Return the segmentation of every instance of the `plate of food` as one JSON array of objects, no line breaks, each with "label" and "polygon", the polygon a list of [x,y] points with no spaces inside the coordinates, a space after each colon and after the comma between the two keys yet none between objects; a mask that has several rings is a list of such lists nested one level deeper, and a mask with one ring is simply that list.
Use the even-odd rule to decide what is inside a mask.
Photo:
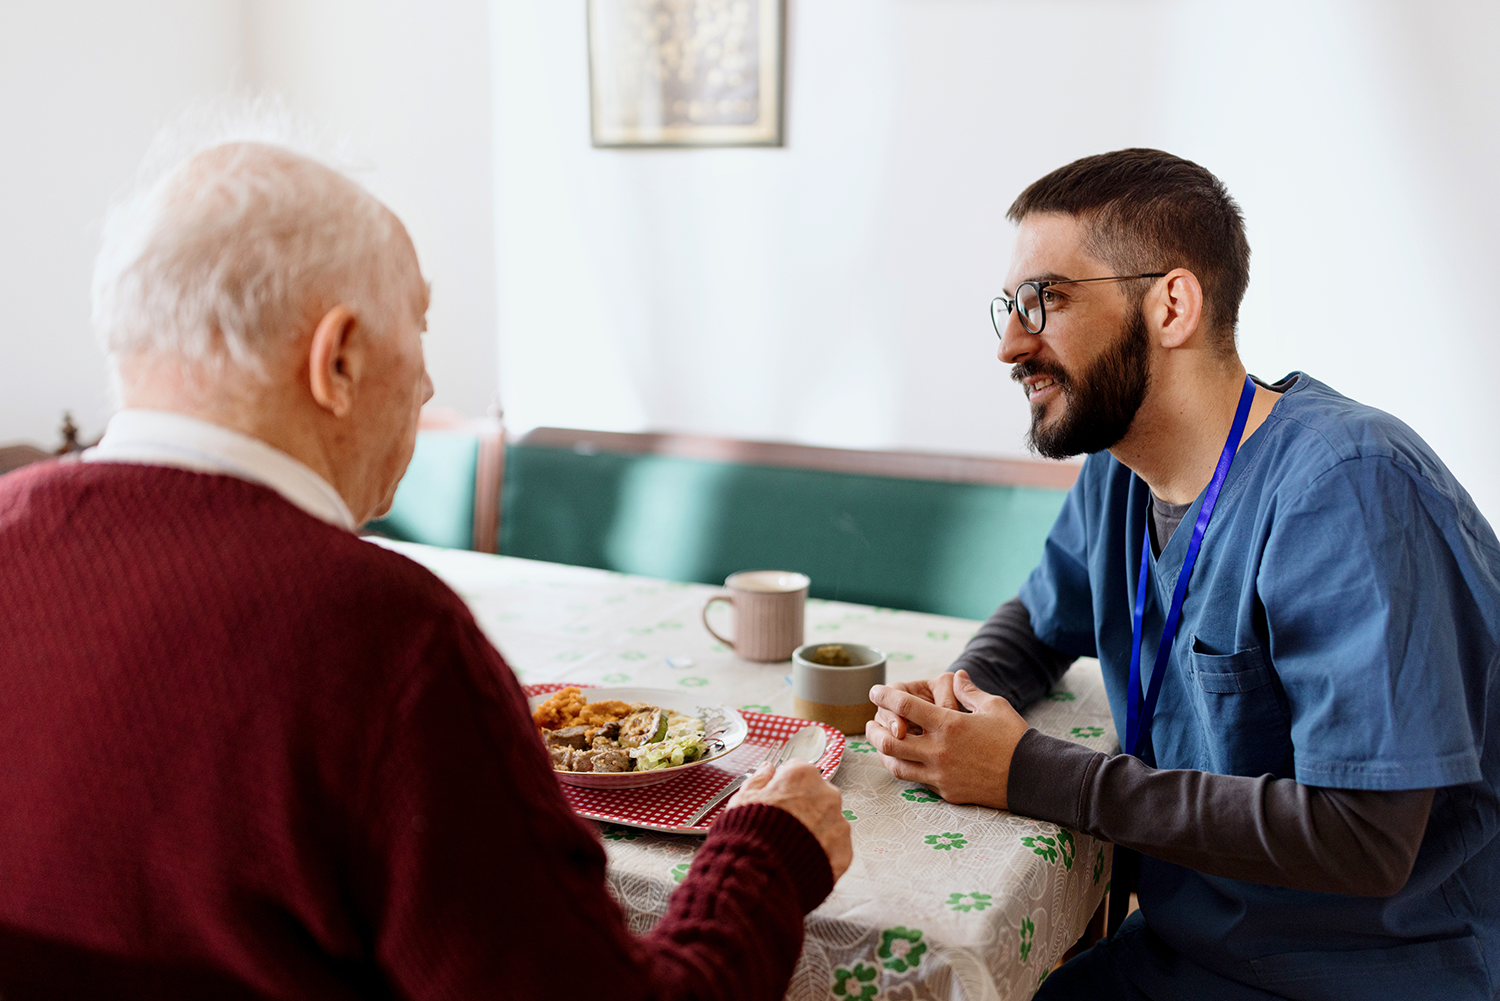
[{"label": "plate of food", "polygon": [[586,689],[571,686],[529,698],[534,721],[551,756],[558,779],[565,784],[592,789],[626,789],[665,783],[699,766],[729,754],[745,742],[749,729],[741,713],[722,705],[702,705],[687,694],[669,690],[632,687],[590,687]]}]

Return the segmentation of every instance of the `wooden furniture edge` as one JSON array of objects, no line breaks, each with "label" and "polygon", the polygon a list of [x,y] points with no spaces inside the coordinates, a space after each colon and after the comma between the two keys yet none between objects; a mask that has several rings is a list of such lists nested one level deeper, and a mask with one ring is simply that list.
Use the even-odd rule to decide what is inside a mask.
[{"label": "wooden furniture edge", "polygon": [[516,445],[569,449],[584,454],[599,452],[668,456],[709,461],[836,472],[917,480],[1050,488],[1068,490],[1078,476],[1081,464],[920,452],[847,449],[769,442],[760,442],[686,434],[609,432],[539,426],[520,438]]},{"label": "wooden furniture edge", "polygon": [[0,474],[6,473],[38,461],[53,458],[55,454],[27,444],[0,445]]}]

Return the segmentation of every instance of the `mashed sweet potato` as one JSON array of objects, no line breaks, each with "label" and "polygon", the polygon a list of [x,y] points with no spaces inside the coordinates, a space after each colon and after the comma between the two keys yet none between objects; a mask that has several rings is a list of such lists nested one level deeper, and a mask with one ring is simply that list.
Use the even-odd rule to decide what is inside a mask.
[{"label": "mashed sweet potato", "polygon": [[586,702],[579,688],[569,687],[556,692],[533,712],[533,719],[537,726],[544,730],[555,730],[573,726],[586,726],[593,727],[620,720],[631,714],[636,707],[618,700],[609,700],[591,703]]}]

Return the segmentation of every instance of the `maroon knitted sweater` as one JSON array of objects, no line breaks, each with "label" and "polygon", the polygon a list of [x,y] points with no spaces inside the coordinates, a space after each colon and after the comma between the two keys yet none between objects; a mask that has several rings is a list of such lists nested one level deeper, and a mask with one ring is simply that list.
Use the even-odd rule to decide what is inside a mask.
[{"label": "maroon knitted sweater", "polygon": [[632,938],[604,884],[605,856],[591,828],[570,813],[531,725],[521,688],[455,594],[419,565],[314,519],[265,488],[232,478],[147,466],[46,463],[0,478],[0,994],[8,1001],[36,998],[564,998],[780,998],[802,945],[802,917],[831,890],[831,870],[814,837],[785,811],[760,805],[729,811],[714,827],[661,923],[646,937]]}]

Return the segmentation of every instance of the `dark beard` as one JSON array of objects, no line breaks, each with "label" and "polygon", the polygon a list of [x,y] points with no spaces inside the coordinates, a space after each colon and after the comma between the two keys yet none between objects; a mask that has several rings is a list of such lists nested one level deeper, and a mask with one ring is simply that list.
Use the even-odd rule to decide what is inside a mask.
[{"label": "dark beard", "polygon": [[1063,417],[1050,426],[1041,426],[1043,408],[1039,405],[1032,407],[1032,423],[1026,439],[1029,450],[1047,459],[1062,459],[1085,453],[1092,454],[1112,447],[1125,436],[1149,389],[1149,337],[1142,310],[1138,307],[1119,338],[1075,380],[1059,366],[1044,362],[1022,362],[1013,367],[1012,378],[1019,381],[1038,374],[1051,376],[1059,386],[1067,404]]}]

